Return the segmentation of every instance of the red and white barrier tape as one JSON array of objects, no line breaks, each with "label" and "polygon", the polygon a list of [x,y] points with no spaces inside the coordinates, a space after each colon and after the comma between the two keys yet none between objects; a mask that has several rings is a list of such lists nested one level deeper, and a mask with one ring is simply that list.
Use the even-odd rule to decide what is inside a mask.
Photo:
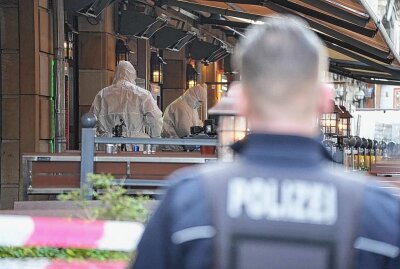
[{"label": "red and white barrier tape", "polygon": [[144,228],[142,224],[134,222],[110,221],[95,221],[91,222],[77,219],[47,218],[20,216],[0,216],[0,246],[14,246],[18,247],[27,246],[39,246],[69,248],[80,248],[110,250],[123,251],[131,251],[135,250],[143,232]]},{"label": "red and white barrier tape", "polygon": [[69,261],[53,260],[53,261],[45,259],[27,259],[23,260],[11,259],[0,259],[0,268],[13,269],[68,269],[72,268],[77,269],[125,269],[127,265],[127,262],[109,261],[103,261],[99,262],[91,261]]}]

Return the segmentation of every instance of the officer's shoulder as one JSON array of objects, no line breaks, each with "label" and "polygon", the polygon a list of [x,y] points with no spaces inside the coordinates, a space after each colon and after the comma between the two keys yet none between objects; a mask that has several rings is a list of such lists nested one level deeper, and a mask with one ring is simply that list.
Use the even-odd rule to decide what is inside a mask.
[{"label": "officer's shoulder", "polygon": [[394,190],[390,186],[386,186],[377,182],[371,181],[367,183],[364,194],[362,217],[365,236],[381,241],[389,243],[394,245],[398,245],[398,237],[400,232],[398,223],[400,218],[400,201],[399,197],[394,195],[395,194],[389,190]]},{"label": "officer's shoulder", "polygon": [[[205,218],[208,206],[207,197],[201,178],[207,175],[215,175],[215,173],[219,173],[220,167],[218,164],[205,164],[181,169],[169,176],[170,184],[166,194],[166,199],[169,206],[179,216],[178,219],[187,220],[186,216],[194,214]],[[192,216],[193,220],[198,218]]]},{"label": "officer's shoulder", "polygon": [[362,185],[367,185],[369,181],[371,181],[372,180],[370,176],[357,173],[358,172],[345,172],[341,169],[337,168],[332,168],[328,166],[330,165],[324,165],[320,171],[319,172],[324,174],[325,175],[329,178],[338,182],[338,183],[343,182],[347,184]]},{"label": "officer's shoulder", "polygon": [[377,182],[376,179],[369,179],[366,183],[366,195],[365,199],[368,201],[372,201],[373,200],[377,202],[379,201],[380,204],[387,205],[394,205],[399,208],[400,206],[400,200],[398,191],[397,192],[393,191],[398,189],[388,184],[384,183]]},{"label": "officer's shoulder", "polygon": [[394,187],[388,184],[380,182],[378,178],[368,174],[362,175],[355,173],[348,174],[343,172],[339,173],[330,171],[330,174],[341,180],[346,181],[352,184],[360,184],[364,186],[365,193],[364,200],[369,204],[373,200],[377,203],[382,204],[380,205],[390,204],[398,206],[400,205],[400,200],[398,196],[396,196],[394,192],[391,191],[395,189]]}]

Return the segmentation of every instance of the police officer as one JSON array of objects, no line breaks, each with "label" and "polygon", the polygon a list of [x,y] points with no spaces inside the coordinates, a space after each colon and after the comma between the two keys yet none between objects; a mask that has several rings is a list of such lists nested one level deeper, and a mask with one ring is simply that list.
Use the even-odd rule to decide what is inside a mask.
[{"label": "police officer", "polygon": [[322,41],[304,23],[294,18],[267,18],[263,24],[254,26],[246,31],[247,38],[240,41],[235,52],[236,62],[241,72],[241,90],[237,93],[238,107],[248,118],[253,133],[234,147],[238,157],[233,163],[209,165],[180,171],[171,177],[178,182],[171,187],[147,226],[138,248],[138,253],[133,269],[185,268],[190,269],[224,268],[321,269],[363,269],[400,268],[399,248],[400,240],[400,201],[375,184],[373,180],[344,175],[328,166],[329,155],[315,138],[319,133],[314,121],[321,113],[329,112],[329,92],[322,82],[321,77],[327,66],[327,59]]}]

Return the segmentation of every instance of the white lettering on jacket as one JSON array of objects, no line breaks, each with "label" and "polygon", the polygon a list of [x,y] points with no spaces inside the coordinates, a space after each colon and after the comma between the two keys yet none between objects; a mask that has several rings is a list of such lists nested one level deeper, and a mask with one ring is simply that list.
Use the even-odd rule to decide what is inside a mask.
[{"label": "white lettering on jacket", "polygon": [[333,225],[337,220],[338,211],[337,190],[333,184],[300,180],[286,179],[279,181],[273,178],[265,179],[257,177],[252,179],[240,178],[234,178],[230,180],[228,184],[227,201],[227,213],[229,217],[234,218],[245,216],[254,220],[260,220],[264,219],[268,220],[325,225]]}]

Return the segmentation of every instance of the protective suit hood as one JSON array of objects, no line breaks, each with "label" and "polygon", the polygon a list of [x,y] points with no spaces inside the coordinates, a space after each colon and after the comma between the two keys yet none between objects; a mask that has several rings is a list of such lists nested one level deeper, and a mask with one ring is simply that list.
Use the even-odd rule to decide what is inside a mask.
[{"label": "protective suit hood", "polygon": [[136,84],[137,73],[135,69],[131,63],[127,61],[120,61],[117,67],[113,82],[114,85],[123,82],[129,82],[133,84]]},{"label": "protective suit hood", "polygon": [[[181,138],[186,136],[190,134],[190,126],[202,126],[203,124],[199,116],[197,109],[201,102],[205,103],[207,96],[207,91],[205,85],[198,85],[190,88],[181,96],[173,102],[166,108],[163,119],[163,125],[162,136],[169,138]],[[175,148],[169,147],[174,150],[179,150],[179,147]]]},{"label": "protective suit hood", "polygon": [[200,102],[204,102],[206,100],[207,96],[206,88],[202,85],[196,85],[196,86],[189,88],[182,96],[183,99],[188,103],[190,107],[194,108],[198,108],[198,107],[200,104]]}]

